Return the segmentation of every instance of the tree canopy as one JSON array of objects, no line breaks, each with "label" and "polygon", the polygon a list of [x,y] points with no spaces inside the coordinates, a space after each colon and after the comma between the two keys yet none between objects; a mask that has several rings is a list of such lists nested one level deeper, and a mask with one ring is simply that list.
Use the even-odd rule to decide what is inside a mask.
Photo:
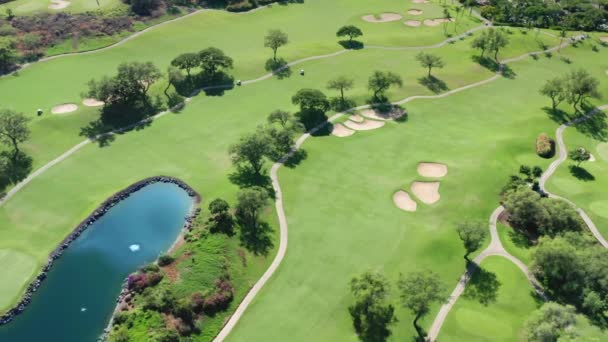
[{"label": "tree canopy", "polygon": [[534,312],[527,320],[525,324],[524,330],[526,337],[529,341],[557,341],[568,337],[574,339],[577,337],[576,333],[574,329],[576,322],[576,315],[575,308],[569,305],[563,305],[553,302],[548,302]]},{"label": "tree canopy", "polygon": [[337,31],[336,36],[339,37],[349,37],[349,41],[351,41],[355,38],[359,37],[363,35],[363,32],[357,27],[353,25],[347,25],[342,27]]},{"label": "tree canopy", "polygon": [[494,52],[494,58],[497,63],[498,61],[498,54],[500,50],[508,45],[509,40],[506,34],[502,30],[498,29],[490,28],[492,29],[485,30],[478,36],[473,40],[471,46],[476,49],[481,49],[481,58],[483,58],[485,51],[489,51]]},{"label": "tree canopy", "polygon": [[15,160],[20,152],[19,148],[19,144],[26,141],[30,135],[30,131],[28,124],[29,119],[24,114],[8,109],[0,109],[0,142],[13,148],[13,152],[12,158]]},{"label": "tree canopy", "polygon": [[204,73],[211,76],[215,75],[219,69],[233,69],[233,60],[228,56],[221,50],[217,48],[213,47],[209,47],[200,51],[198,54],[200,65]]},{"label": "tree canopy", "polygon": [[419,63],[420,61],[421,66],[427,68],[428,70],[428,77],[431,77],[431,72],[432,68],[443,68],[445,64],[440,56],[435,55],[423,52],[420,52],[420,53],[416,55],[416,59]]},{"label": "tree canopy", "polygon": [[119,103],[129,103],[140,100],[148,104],[148,98],[147,93],[151,85],[161,76],[161,72],[156,68],[152,62],[128,62],[119,65],[117,74],[112,77],[105,77],[98,81],[92,79],[89,83],[89,87],[88,96],[103,101],[108,105]]},{"label": "tree canopy", "polygon": [[255,133],[248,134],[240,138],[239,142],[231,146],[229,150],[233,163],[238,166],[242,166],[244,163],[248,165],[254,173],[256,175],[260,176],[265,155],[266,156],[270,153],[272,146],[267,134],[259,127]]},{"label": "tree canopy", "polygon": [[576,166],[580,166],[581,163],[589,160],[591,156],[589,152],[584,148],[583,147],[579,147],[574,149],[569,152],[569,158],[578,164]]},{"label": "tree canopy", "polygon": [[277,57],[277,52],[278,48],[283,46],[289,43],[288,35],[284,32],[277,29],[273,29],[268,31],[268,32],[264,39],[264,46],[273,49],[273,59],[276,63]]},{"label": "tree canopy", "polygon": [[339,91],[341,100],[343,103],[345,100],[344,91],[352,89],[354,86],[354,79],[350,78],[346,76],[337,76],[329,81],[327,87],[328,89],[335,90]]},{"label": "tree canopy", "polygon": [[397,74],[389,71],[384,72],[382,71],[375,71],[369,79],[368,84],[368,88],[373,91],[373,95],[374,99],[380,101],[384,101],[384,93],[392,86],[397,86],[401,87],[403,85],[403,81],[401,77]]},{"label": "tree canopy", "polygon": [[171,65],[178,68],[182,70],[186,70],[186,72],[189,78],[191,77],[191,69],[195,68],[200,66],[201,61],[198,54],[194,53],[183,53],[175,58],[171,61]]},{"label": "tree canopy", "polygon": [[477,221],[465,221],[456,225],[456,230],[465,248],[466,252],[464,256],[465,259],[468,260],[468,255],[473,252],[479,249],[482,245],[487,235],[488,230],[485,224],[481,222]]},{"label": "tree canopy", "polygon": [[437,302],[441,303],[447,299],[445,286],[438,274],[431,271],[418,271],[410,273],[406,276],[401,275],[398,284],[402,305],[406,308],[412,311],[415,316],[413,324],[420,338],[424,339],[422,331],[418,325],[418,320],[428,312],[432,304]]}]

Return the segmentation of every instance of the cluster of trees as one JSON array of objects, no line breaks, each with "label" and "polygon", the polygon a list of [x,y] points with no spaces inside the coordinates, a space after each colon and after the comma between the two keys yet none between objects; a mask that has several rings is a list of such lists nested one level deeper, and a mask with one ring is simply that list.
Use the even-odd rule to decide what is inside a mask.
[{"label": "cluster of trees", "polygon": [[507,34],[501,29],[497,29],[491,28],[492,29],[485,30],[471,42],[471,47],[481,50],[480,59],[483,59],[486,51],[494,54],[494,59],[498,64],[498,55],[500,50],[508,45],[509,41]]},{"label": "cluster of trees", "polygon": [[31,169],[32,162],[31,158],[20,149],[20,145],[29,139],[30,135],[30,130],[28,126],[29,119],[23,114],[10,109],[0,109],[0,143],[8,148],[0,153],[0,189],[11,183],[15,183],[25,178]]},{"label": "cluster of trees", "polygon": [[199,0],[198,3],[203,3],[212,7],[224,8],[229,11],[238,12],[246,11],[262,6],[270,4],[279,2],[284,3],[300,3],[305,0],[205,0]]},{"label": "cluster of trees", "polygon": [[[172,85],[179,91],[185,95],[191,95],[185,93],[195,90],[192,88],[220,83],[226,78],[225,71],[233,68],[233,59],[225,54],[222,50],[214,47],[209,47],[195,53],[185,53],[181,54],[172,60],[168,72],[169,85]],[[172,68],[176,68],[180,71],[186,71],[186,77]],[[198,74],[192,75],[192,70],[199,70]],[[186,81],[184,85],[182,81]]]},{"label": "cluster of trees", "polygon": [[[390,304],[390,283],[382,274],[368,271],[359,276],[353,278],[350,283],[351,291],[355,301],[348,309],[352,319],[354,328],[361,341],[386,341],[391,334],[391,325],[397,322],[394,305]],[[445,285],[437,274],[431,271],[419,271],[410,273],[406,276],[400,275],[397,285],[402,306],[412,312],[414,316],[413,324],[421,340],[425,338],[423,329],[419,328],[418,321],[429,312],[431,305],[444,302],[447,298]]]},{"label": "cluster of trees", "polygon": [[532,313],[532,314],[526,321],[524,328],[524,332],[525,336],[528,341],[576,341],[579,336],[576,330],[576,312],[574,307],[553,302],[548,302]]},{"label": "cluster of trees", "polygon": [[568,232],[555,237],[542,237],[532,257],[532,270],[535,275],[543,284],[553,298],[560,302],[571,304],[587,315],[597,324],[601,326],[606,326],[608,322],[608,250],[599,245],[589,234],[583,234],[575,232]]},{"label": "cluster of trees", "polygon": [[528,0],[524,1],[520,0],[513,1],[503,0],[490,0],[486,5],[481,8],[481,14],[486,18],[492,20],[497,23],[504,23],[513,26],[556,28],[562,28],[571,30],[604,31],[608,31],[608,2],[603,0],[597,1],[575,0],[547,3],[541,0]]},{"label": "cluster of trees", "polygon": [[552,105],[552,110],[555,112],[560,104],[565,101],[572,106],[576,114],[585,109],[586,101],[591,98],[600,98],[599,85],[599,81],[584,69],[577,69],[565,75],[548,80],[540,90],[541,94],[550,98]]}]

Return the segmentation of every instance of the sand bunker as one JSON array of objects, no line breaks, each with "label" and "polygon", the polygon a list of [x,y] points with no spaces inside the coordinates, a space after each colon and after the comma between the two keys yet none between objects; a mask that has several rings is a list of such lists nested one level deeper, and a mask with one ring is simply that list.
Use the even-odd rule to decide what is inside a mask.
[{"label": "sand bunker", "polygon": [[407,211],[413,212],[416,211],[417,207],[417,203],[413,200],[411,199],[410,195],[406,192],[402,190],[398,190],[393,196],[393,201],[396,206],[400,209]]},{"label": "sand bunker", "polygon": [[379,120],[383,120],[397,119],[401,117],[405,114],[404,110],[398,107],[393,107],[388,111],[384,112],[373,109],[368,109],[361,112],[362,115],[369,118]]},{"label": "sand bunker", "polygon": [[90,98],[87,98],[82,101],[82,102],[85,106],[92,107],[96,107],[104,105],[104,103],[105,102]]},{"label": "sand bunker", "polygon": [[427,177],[439,178],[443,177],[447,174],[448,170],[448,166],[444,164],[436,163],[423,162],[418,164],[417,169],[418,173],[422,176]]},{"label": "sand bunker", "polygon": [[56,10],[63,9],[69,6],[70,4],[70,2],[69,1],[61,0],[52,0],[50,5],[47,7],[50,9]]},{"label": "sand bunker", "polygon": [[440,18],[436,19],[427,19],[423,21],[424,25],[429,26],[437,26],[443,23],[448,22],[452,22],[455,20],[451,18],[450,19]]},{"label": "sand bunker", "polygon": [[364,120],[363,122],[359,123],[348,120],[343,124],[348,128],[358,131],[371,130],[379,128],[383,126],[384,126],[385,122],[369,120]]},{"label": "sand bunker", "polygon": [[77,110],[78,108],[79,107],[75,104],[61,104],[63,105],[59,105],[52,108],[51,113],[56,114],[63,114],[73,112]]},{"label": "sand bunker", "polygon": [[413,15],[420,15],[424,12],[422,10],[416,9],[411,9],[407,11],[408,14]]},{"label": "sand bunker", "polygon": [[596,160],[595,156],[592,154],[590,154],[589,162],[595,162]]},{"label": "sand bunker", "polygon": [[395,21],[399,20],[403,17],[399,14],[393,13],[383,13],[377,16],[375,15],[366,15],[362,17],[362,19],[368,22],[373,23],[379,23]]},{"label": "sand bunker", "polygon": [[408,20],[403,23],[407,26],[413,27],[417,27],[421,26],[421,22],[417,20]]},{"label": "sand bunker", "polygon": [[430,1],[426,0],[412,0],[413,3],[418,4],[427,3]]},{"label": "sand bunker", "polygon": [[365,118],[358,114],[357,114],[349,116],[349,120],[350,120],[357,123],[362,123],[365,119]]},{"label": "sand bunker", "polygon": [[431,204],[435,203],[440,200],[439,188],[440,184],[439,182],[419,182],[417,181],[412,183],[411,188],[411,192],[425,204]]},{"label": "sand bunker", "polygon": [[355,133],[355,131],[350,129],[339,123],[333,125],[332,134],[333,135],[339,137],[346,137],[351,135]]},{"label": "sand bunker", "polygon": [[599,38],[601,40],[599,41],[606,42],[608,43],[608,36],[604,36]]}]

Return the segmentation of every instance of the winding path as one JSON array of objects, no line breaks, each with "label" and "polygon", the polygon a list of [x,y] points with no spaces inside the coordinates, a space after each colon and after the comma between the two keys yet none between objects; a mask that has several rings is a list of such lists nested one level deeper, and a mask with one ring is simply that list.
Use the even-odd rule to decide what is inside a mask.
[{"label": "winding path", "polygon": [[[469,265],[459,280],[455,288],[450,295],[449,299],[440,309],[428,333],[428,341],[435,341],[446,318],[455,303],[464,291],[467,283],[470,279],[472,274],[478,269],[480,263],[489,256],[501,256],[506,258],[519,267],[526,276],[533,286],[536,293],[545,300],[548,298],[544,292],[542,286],[531,273],[525,264],[518,259],[507,252],[502,245],[497,231],[496,224],[498,218],[504,210],[504,206],[498,206],[490,216],[490,226],[491,240],[490,245],[475,258]],[[575,125],[586,120],[608,108],[608,105],[603,105],[592,110],[583,116],[559,126],[556,132],[556,138],[558,142],[559,156],[542,175],[539,182],[541,190],[548,194],[550,197],[563,199],[573,205],[581,216],[590,230],[603,247],[608,248],[608,243],[600,233],[595,225],[586,213],[572,202],[567,199],[554,194],[550,193],[545,190],[545,183],[554,173],[557,169],[567,158],[567,151],[566,146],[563,140],[563,132],[567,127]]]}]

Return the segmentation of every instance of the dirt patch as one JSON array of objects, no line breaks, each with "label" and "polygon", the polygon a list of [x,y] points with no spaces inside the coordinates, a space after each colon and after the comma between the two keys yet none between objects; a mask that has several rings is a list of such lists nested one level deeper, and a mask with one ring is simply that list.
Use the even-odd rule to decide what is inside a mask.
[{"label": "dirt patch", "polygon": [[397,107],[393,107],[387,111],[381,111],[373,109],[368,109],[361,112],[362,115],[368,118],[385,121],[383,120],[397,119],[402,117],[405,113],[404,109]]},{"label": "dirt patch", "polygon": [[[171,264],[161,267],[164,273],[171,282],[175,283],[181,279],[179,270],[177,268],[178,264],[183,261],[190,258],[193,254],[191,252],[187,252],[182,255],[178,258],[174,260]],[[176,250],[179,246],[175,247],[175,246],[168,252],[171,253]],[[177,244],[181,245],[186,242],[182,239],[181,244],[177,243]]]},{"label": "dirt patch", "polygon": [[52,0],[50,5],[48,7],[49,9],[58,10],[63,9],[69,6],[70,4],[70,2],[69,1],[61,0]]},{"label": "dirt patch", "polygon": [[433,27],[436,26],[440,25],[447,22],[452,22],[455,20],[451,18],[449,19],[443,18],[439,18],[437,19],[427,19],[423,21],[424,25]]},{"label": "dirt patch", "polygon": [[352,130],[358,131],[371,130],[383,127],[385,123],[385,122],[370,120],[364,120],[363,122],[359,123],[348,120],[344,124],[346,127]]},{"label": "dirt patch", "polygon": [[403,23],[407,26],[413,27],[417,27],[421,26],[421,22],[417,20],[408,20]]},{"label": "dirt patch", "polygon": [[393,201],[394,203],[398,208],[403,210],[412,212],[416,211],[417,207],[417,203],[412,199],[408,193],[402,190],[398,190],[393,196]]},{"label": "dirt patch", "polygon": [[346,127],[343,125],[339,123],[333,125],[333,128],[331,134],[338,137],[346,137],[351,135],[355,133],[355,131]]},{"label": "dirt patch", "polygon": [[401,19],[403,17],[399,14],[395,13],[383,13],[379,15],[366,15],[362,17],[363,20],[372,23],[380,23],[396,21]]},{"label": "dirt patch", "polygon": [[440,183],[438,182],[419,182],[417,181],[412,183],[411,188],[411,192],[425,204],[432,204],[438,202],[440,199],[439,189]]},{"label": "dirt patch", "polygon": [[417,169],[418,173],[422,176],[427,177],[439,178],[443,177],[448,173],[448,169],[447,165],[439,163],[422,162],[418,164]]},{"label": "dirt patch", "polygon": [[51,109],[51,113],[54,114],[63,114],[73,112],[77,110],[78,108],[77,104],[73,104],[69,103],[71,104],[64,104],[56,106]]},{"label": "dirt patch", "polygon": [[599,38],[600,40],[600,41],[608,43],[608,36],[604,36]]},{"label": "dirt patch", "polygon": [[420,15],[424,12],[422,10],[416,9],[411,9],[407,11],[408,14],[413,15]]},{"label": "dirt patch", "polygon": [[90,98],[87,98],[82,101],[83,105],[84,105],[88,107],[96,107],[104,105],[104,103],[105,102]]}]

